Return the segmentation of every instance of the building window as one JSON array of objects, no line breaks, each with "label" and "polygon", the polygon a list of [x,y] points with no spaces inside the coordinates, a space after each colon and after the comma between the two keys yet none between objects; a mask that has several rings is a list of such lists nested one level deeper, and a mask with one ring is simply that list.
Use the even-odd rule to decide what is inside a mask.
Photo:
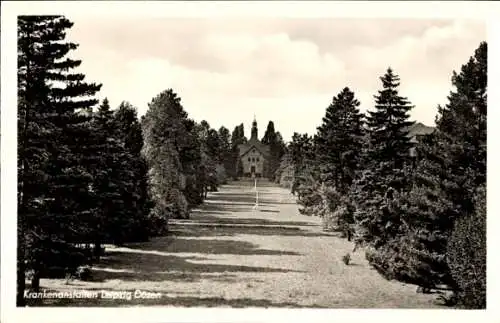
[{"label": "building window", "polygon": [[249,156],[248,159],[249,163],[251,160],[251,158]]},{"label": "building window", "polygon": [[259,158],[257,156],[257,162],[259,162]]}]

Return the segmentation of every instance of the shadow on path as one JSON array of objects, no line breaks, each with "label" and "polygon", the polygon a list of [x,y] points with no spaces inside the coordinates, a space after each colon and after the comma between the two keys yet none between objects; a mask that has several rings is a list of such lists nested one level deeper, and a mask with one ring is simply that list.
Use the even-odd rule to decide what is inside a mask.
[{"label": "shadow on path", "polygon": [[117,279],[131,281],[166,281],[173,280],[194,281],[203,277],[201,274],[219,273],[224,275],[233,272],[262,272],[273,273],[300,272],[288,269],[238,265],[231,265],[207,263],[197,263],[192,261],[206,261],[211,259],[201,257],[151,254],[153,253],[147,253],[143,250],[132,250],[132,252],[113,251],[108,253],[109,257],[104,257],[94,271],[92,281],[102,282],[111,279]]},{"label": "shadow on path", "polygon": [[[240,217],[228,218],[217,216],[217,212],[210,212],[212,213],[197,214],[190,219],[181,222],[203,223],[224,224],[232,224],[236,225],[243,224],[267,226],[319,226],[316,224],[304,221],[289,221],[271,220],[256,218],[244,218]],[[273,216],[274,217],[280,217],[278,216]]]},{"label": "shadow on path", "polygon": [[[292,256],[300,256],[298,252],[283,250],[272,250],[259,248],[257,244],[246,241],[216,238],[220,236],[233,236],[245,234],[260,235],[301,236],[323,236],[327,234],[306,231],[301,228],[315,225],[304,221],[282,221],[257,218],[238,217],[248,211],[254,204],[253,192],[220,192],[212,193],[209,197],[209,201],[193,212],[192,217],[186,220],[177,220],[170,226],[170,236],[153,238],[150,242],[131,244],[126,244],[126,248],[111,249],[106,251],[106,255],[95,269],[94,281],[103,281],[114,279],[129,281],[194,281],[204,279],[223,281],[236,281],[236,272],[284,273],[297,271],[291,269],[229,264],[221,264],[216,260],[212,263],[209,255],[277,256],[285,255]],[[273,210],[268,207],[263,212],[273,213]],[[201,237],[215,237],[211,239],[197,239]],[[187,253],[195,254],[198,256],[183,255]],[[280,215],[270,215],[274,217]]]},{"label": "shadow on path", "polygon": [[148,242],[136,245],[132,244],[126,246],[129,248],[143,250],[157,250],[163,252],[190,253],[215,254],[246,255],[300,255],[299,253],[288,251],[261,249],[255,244],[246,241],[230,240],[206,239],[190,239],[177,236],[174,238],[164,237],[156,238]]},{"label": "shadow on path", "polygon": [[340,233],[332,232],[317,232],[307,231],[297,227],[275,227],[262,225],[260,226],[249,226],[247,227],[241,226],[211,225],[207,225],[199,224],[201,225],[184,226],[180,225],[172,226],[170,234],[175,237],[208,237],[227,236],[250,235],[275,236],[287,236],[310,237],[340,236]]}]

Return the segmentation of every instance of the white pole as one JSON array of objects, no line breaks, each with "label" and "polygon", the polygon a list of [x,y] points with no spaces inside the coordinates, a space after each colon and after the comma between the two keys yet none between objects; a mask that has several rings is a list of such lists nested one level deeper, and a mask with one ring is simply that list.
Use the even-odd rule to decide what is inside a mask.
[{"label": "white pole", "polygon": [[254,209],[257,209],[258,207],[258,195],[257,184],[257,180],[255,177],[254,182],[254,187],[256,194],[256,200],[255,204]]}]

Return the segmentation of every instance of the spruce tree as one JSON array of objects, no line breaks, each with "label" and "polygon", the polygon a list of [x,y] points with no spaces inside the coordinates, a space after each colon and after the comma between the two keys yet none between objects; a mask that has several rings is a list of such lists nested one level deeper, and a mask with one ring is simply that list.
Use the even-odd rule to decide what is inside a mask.
[{"label": "spruce tree", "polygon": [[231,136],[230,131],[223,126],[219,128],[218,132],[220,151],[221,157],[220,155],[221,162],[225,170],[228,177],[234,178],[234,168],[232,160],[231,140]]},{"label": "spruce tree", "polygon": [[391,241],[369,255],[370,261],[384,276],[415,284],[428,289],[444,284],[455,290],[463,306],[475,308],[485,307],[485,269],[486,265],[485,224],[484,218],[486,215],[484,194],[477,198],[478,187],[485,188],[486,169],[486,104],[487,82],[486,43],[481,43],[474,56],[464,65],[459,73],[453,73],[452,82],[455,89],[449,94],[449,103],[444,107],[440,107],[437,119],[437,130],[432,134],[425,136],[417,147],[418,162],[415,169],[406,169],[407,179],[412,185],[411,190],[395,194],[386,210],[387,215],[393,218],[398,218],[401,224],[392,236]]},{"label": "spruce tree", "polygon": [[368,111],[367,122],[368,148],[364,155],[363,170],[357,179],[351,195],[356,208],[355,220],[357,225],[358,242],[365,242],[370,244],[376,249],[383,245],[393,238],[401,224],[397,215],[391,216],[388,207],[389,201],[393,198],[394,192],[399,192],[409,188],[404,169],[408,166],[410,159],[410,150],[412,144],[408,135],[408,128],[414,123],[409,121],[409,111],[413,108],[407,99],[399,95],[398,90],[400,83],[399,77],[389,68],[384,76],[380,78],[383,88],[375,97],[375,111]]},{"label": "spruce tree", "polygon": [[347,197],[356,174],[360,167],[361,151],[363,147],[363,117],[358,108],[360,104],[350,89],[346,87],[335,97],[327,109],[322,123],[318,128],[315,145],[316,154],[320,175],[319,182],[320,188],[319,192],[323,202],[318,208],[317,215],[322,216],[326,228],[343,231],[350,239],[351,226],[353,222],[353,207]]},{"label": "spruce tree", "polygon": [[[107,241],[119,243],[145,241],[149,236],[152,227],[149,222],[149,213],[152,203],[149,196],[147,178],[147,165],[141,154],[143,143],[142,132],[137,115],[136,108],[126,102],[122,102],[116,111],[110,111],[109,104],[106,99],[95,116],[96,131],[101,139],[101,148],[98,153],[103,155],[100,182],[108,186],[101,194],[97,194],[96,201],[103,200],[106,209],[99,208],[99,212],[107,212],[111,214],[107,218],[110,225],[105,233]],[[117,192],[116,203],[112,204],[113,197],[105,197],[113,191]]]},{"label": "spruce tree", "polygon": [[327,109],[321,125],[318,129],[318,133],[316,147],[318,160],[321,164],[322,181],[334,187],[345,194],[351,185],[360,162],[360,154],[363,143],[363,116],[358,109],[360,102],[355,98],[354,93],[346,86],[337,96],[333,98],[332,102]]},{"label": "spruce tree", "polygon": [[119,137],[113,113],[110,108],[108,100],[104,99],[98,110],[94,115],[93,129],[97,138],[98,149],[95,155],[97,161],[93,169],[93,177],[92,190],[94,194],[95,211],[94,212],[95,221],[90,227],[95,231],[92,235],[92,241],[95,245],[96,256],[99,257],[102,242],[122,244],[128,234],[126,230],[135,215],[133,211],[133,196],[132,192],[135,185],[133,174],[134,167],[131,153],[126,150],[124,142]]},{"label": "spruce tree", "polygon": [[130,192],[130,210],[133,215],[124,231],[127,232],[125,241],[128,242],[142,241],[147,240],[152,231],[149,215],[152,205],[152,201],[149,194],[148,177],[148,168],[145,159],[141,153],[143,145],[143,138],[141,126],[137,114],[137,109],[128,102],[122,102],[113,114],[114,124],[116,128],[116,135],[119,141],[123,143],[125,149],[130,157],[130,165],[128,166],[132,172],[131,179],[134,184]]},{"label": "spruce tree", "polygon": [[388,163],[388,167],[384,169],[390,172],[394,169],[402,169],[409,156],[409,151],[412,146],[408,133],[408,128],[414,124],[414,122],[409,121],[409,112],[413,107],[407,99],[399,95],[398,88],[400,84],[400,77],[394,73],[389,67],[386,74],[380,78],[383,88],[375,97],[375,111],[369,111],[367,118],[368,133],[371,146],[369,153],[369,157],[375,164]]},{"label": "spruce tree", "polygon": [[37,290],[42,271],[56,261],[60,261],[65,257],[53,255],[70,249],[72,244],[81,241],[86,235],[85,225],[92,217],[90,186],[92,182],[91,170],[93,150],[90,122],[92,107],[98,102],[93,96],[102,86],[84,82],[85,75],[70,72],[80,65],[82,61],[65,58],[70,51],[77,48],[76,44],[64,41],[66,30],[74,24],[62,16],[19,16],[18,21],[18,182],[18,282],[17,305],[24,305],[23,295],[26,269],[34,270],[32,288]]},{"label": "spruce tree", "polygon": [[[465,306],[485,306],[471,301],[475,297],[484,301],[485,290],[481,290],[485,279],[485,233],[484,218],[485,198],[476,198],[477,187],[483,187],[486,183],[486,108],[487,82],[487,43],[481,43],[475,54],[461,69],[460,73],[453,72],[452,81],[454,88],[448,98],[449,102],[444,107],[440,107],[436,122],[438,128],[433,134],[426,136],[417,148],[418,162],[416,168],[411,174],[414,185],[409,193],[403,195],[393,209],[401,214],[406,224],[405,235],[416,239],[395,242],[403,249],[399,254],[400,264],[398,269],[393,271],[399,276],[403,274],[420,286],[431,288],[438,284],[445,284],[453,288]],[[463,234],[465,228],[470,225],[471,218],[476,224],[472,240]],[[475,252],[479,257],[466,258],[462,255]],[[465,289],[469,286],[474,286],[465,293]]]}]

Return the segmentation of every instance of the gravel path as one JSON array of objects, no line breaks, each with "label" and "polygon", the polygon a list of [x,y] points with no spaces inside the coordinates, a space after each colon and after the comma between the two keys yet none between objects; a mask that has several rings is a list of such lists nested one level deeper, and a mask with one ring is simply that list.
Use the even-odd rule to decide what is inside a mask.
[{"label": "gravel path", "polygon": [[[255,192],[251,183],[239,182],[221,187],[219,192],[211,193],[205,204],[194,212],[189,220],[172,221],[171,236],[156,238],[146,243],[131,244],[121,248],[107,246],[106,256],[95,269],[94,282],[74,281],[68,284],[61,280],[42,279],[41,285],[49,290],[68,291],[83,290],[101,293],[98,298],[43,300],[46,305],[101,306],[159,305],[178,306],[257,307],[315,307],[338,308],[438,308],[435,302],[436,295],[416,294],[416,286],[387,281],[368,266],[362,250],[352,254],[352,264],[346,267],[341,258],[346,253],[352,251],[352,243],[321,231],[320,219],[301,215],[293,198],[287,190],[263,182],[259,188],[259,207],[255,209]],[[102,291],[129,291],[132,295],[131,299],[104,299]],[[139,295],[137,290],[160,293]]]}]

